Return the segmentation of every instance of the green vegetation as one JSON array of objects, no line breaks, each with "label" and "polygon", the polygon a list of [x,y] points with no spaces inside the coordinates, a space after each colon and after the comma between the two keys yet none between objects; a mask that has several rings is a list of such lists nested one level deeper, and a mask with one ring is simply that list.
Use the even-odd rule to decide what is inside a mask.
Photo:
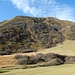
[{"label": "green vegetation", "polygon": [[57,66],[43,67],[40,67],[27,69],[22,69],[10,70],[10,71],[5,73],[1,73],[0,75],[74,75],[75,73],[75,64],[69,64],[65,65]]}]

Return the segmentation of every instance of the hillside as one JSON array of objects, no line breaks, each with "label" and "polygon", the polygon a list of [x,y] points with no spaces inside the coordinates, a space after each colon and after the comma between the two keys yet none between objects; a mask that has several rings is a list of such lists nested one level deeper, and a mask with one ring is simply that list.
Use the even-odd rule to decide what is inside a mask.
[{"label": "hillside", "polygon": [[[48,53],[52,53],[64,55],[69,56],[75,56],[75,41],[69,40],[64,41],[62,44],[57,44],[57,46],[55,47],[50,48],[46,49],[41,49],[37,52],[27,53],[17,53],[10,55],[8,55],[0,56],[0,66],[2,66],[9,65],[7,66],[11,65],[15,65],[16,61],[17,62],[14,58],[15,55],[21,55],[34,56],[32,55],[36,56],[34,55],[41,53],[45,54]],[[3,61],[4,61],[4,62],[3,63]],[[8,64],[8,62],[9,62],[9,63]]]},{"label": "hillside", "polygon": [[73,40],[65,40],[63,43],[59,44],[58,43],[56,47],[54,47],[47,49],[41,50],[38,52],[45,53],[54,53],[58,54],[71,56],[75,56],[75,41]]},{"label": "hillside", "polygon": [[41,49],[45,49],[53,47],[56,47],[58,43],[62,43],[65,39],[74,40],[75,40],[75,23],[68,21],[60,20],[52,17],[42,18],[29,17],[23,16],[18,16],[12,19],[7,21],[7,20],[0,23],[0,55],[6,55],[19,52],[19,53],[34,52],[39,51]]}]

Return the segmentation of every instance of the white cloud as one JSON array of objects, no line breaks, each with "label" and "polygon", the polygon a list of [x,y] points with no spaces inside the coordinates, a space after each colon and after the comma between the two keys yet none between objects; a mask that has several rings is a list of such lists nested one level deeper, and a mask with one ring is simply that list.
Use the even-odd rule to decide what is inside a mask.
[{"label": "white cloud", "polygon": [[13,5],[17,6],[15,7],[17,8],[22,11],[23,11],[23,13],[27,14],[29,16],[42,17],[50,17],[50,16],[65,20],[75,21],[75,19],[73,17],[73,9],[66,5],[62,4],[61,5],[58,1],[57,3],[57,0],[10,0],[13,4]]}]

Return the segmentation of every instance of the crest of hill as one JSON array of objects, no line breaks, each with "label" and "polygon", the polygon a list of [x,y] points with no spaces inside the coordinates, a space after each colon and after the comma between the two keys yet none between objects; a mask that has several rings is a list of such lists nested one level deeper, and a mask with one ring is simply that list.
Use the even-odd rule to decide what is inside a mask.
[{"label": "crest of hill", "polygon": [[31,17],[25,16],[17,16],[15,17],[10,20],[6,20],[2,22],[0,22],[0,26],[2,26],[6,23],[15,22],[25,22],[29,23],[40,22],[45,23],[51,25],[56,25],[56,24],[60,26],[61,24],[61,26],[65,26],[74,25],[75,23],[70,21],[64,20],[60,20],[56,18],[52,17],[42,18]]},{"label": "crest of hill", "polygon": [[21,21],[30,22],[30,21],[35,23],[35,22],[39,23],[37,22],[47,23],[45,24],[57,25],[55,24],[63,26],[73,25],[75,23],[70,21],[64,20],[60,20],[56,18],[52,17],[42,18],[31,17],[25,16],[16,16],[16,17],[10,20],[11,21]]}]

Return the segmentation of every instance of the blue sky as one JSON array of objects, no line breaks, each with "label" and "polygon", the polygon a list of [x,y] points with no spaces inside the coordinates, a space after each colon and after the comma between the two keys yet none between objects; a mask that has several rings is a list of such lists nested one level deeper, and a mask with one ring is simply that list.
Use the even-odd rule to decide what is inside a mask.
[{"label": "blue sky", "polygon": [[1,8],[0,13],[0,21],[7,20],[8,20],[15,17],[16,16],[26,16],[41,17],[55,17],[59,19],[66,20],[74,21],[75,23],[75,0],[0,0],[0,10]]}]

